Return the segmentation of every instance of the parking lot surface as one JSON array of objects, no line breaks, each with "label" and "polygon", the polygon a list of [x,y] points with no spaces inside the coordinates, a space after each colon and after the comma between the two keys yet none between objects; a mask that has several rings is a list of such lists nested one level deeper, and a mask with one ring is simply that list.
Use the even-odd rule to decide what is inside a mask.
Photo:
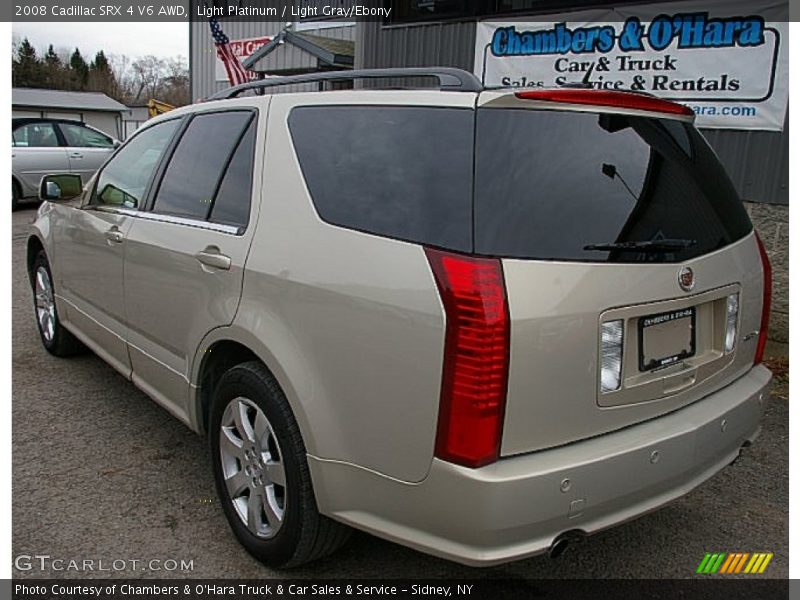
[{"label": "parking lot surface", "polygon": [[[266,578],[286,576],[261,565],[247,554],[231,534],[215,496],[206,442],[167,414],[109,366],[92,354],[65,360],[50,356],[42,347],[34,323],[31,293],[25,270],[26,225],[36,216],[34,207],[13,213],[13,400],[13,499],[12,556],[49,555],[49,559],[22,560],[13,577],[221,577]],[[356,533],[347,546],[331,557],[291,572],[291,577],[386,578],[692,578],[705,552],[771,552],[775,555],[764,576],[788,578],[788,389],[784,384],[768,400],[761,436],[740,460],[680,500],[642,518],[588,538],[555,560],[542,556],[488,569],[473,569],[422,554],[362,533]],[[93,561],[91,569],[71,569],[69,561]]]}]

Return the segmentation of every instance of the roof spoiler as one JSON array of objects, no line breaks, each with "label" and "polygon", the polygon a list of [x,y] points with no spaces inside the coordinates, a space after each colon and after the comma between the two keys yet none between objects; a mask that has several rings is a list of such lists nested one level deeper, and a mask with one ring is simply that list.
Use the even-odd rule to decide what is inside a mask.
[{"label": "roof spoiler", "polygon": [[581,87],[564,87],[555,89],[543,89],[519,91],[515,92],[517,99],[580,105],[602,106],[630,110],[640,110],[650,112],[662,113],[686,117],[694,117],[695,113],[691,108],[682,104],[650,95],[631,91],[606,90],[588,89]]}]

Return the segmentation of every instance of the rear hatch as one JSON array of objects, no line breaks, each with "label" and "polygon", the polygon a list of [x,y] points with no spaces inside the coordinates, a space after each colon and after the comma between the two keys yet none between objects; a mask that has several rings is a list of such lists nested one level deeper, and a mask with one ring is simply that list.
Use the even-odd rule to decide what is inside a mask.
[{"label": "rear hatch", "polygon": [[[682,106],[639,94],[563,88],[555,90],[483,91],[479,93],[358,91],[356,106],[349,95],[319,95],[312,105],[293,107],[288,123],[310,195],[322,222],[362,233],[346,236],[369,249],[349,260],[338,237],[332,257],[378,267],[387,284],[368,269],[335,286],[358,295],[359,322],[377,305],[370,333],[376,348],[387,347],[377,373],[395,372],[404,375],[383,394],[373,379],[364,379],[353,395],[368,394],[385,400],[373,405],[378,419],[390,403],[401,422],[417,423],[421,439],[434,428],[418,403],[386,400],[396,393],[436,401],[406,382],[440,381],[434,454],[441,459],[476,468],[506,456],[567,444],[646,420],[695,402],[749,370],[764,339],[762,261],[748,216],[718,159],[692,124],[693,115]],[[419,339],[430,345],[428,326],[443,333],[442,361],[417,360]],[[404,270],[408,255],[428,262],[418,286],[399,285],[403,273],[420,273]],[[419,308],[430,286],[437,288],[444,319],[435,318]],[[397,336],[397,319],[412,337]],[[379,244],[368,235],[392,239],[392,245]]]},{"label": "rear hatch", "polygon": [[561,445],[655,417],[697,400],[732,381],[752,366],[761,318],[762,290],[761,260],[749,218],[717,157],[678,106],[641,97],[649,110],[555,102],[538,93],[483,92],[478,99],[474,191],[474,254],[502,258],[510,321],[510,353],[506,401],[500,455],[511,455]]}]

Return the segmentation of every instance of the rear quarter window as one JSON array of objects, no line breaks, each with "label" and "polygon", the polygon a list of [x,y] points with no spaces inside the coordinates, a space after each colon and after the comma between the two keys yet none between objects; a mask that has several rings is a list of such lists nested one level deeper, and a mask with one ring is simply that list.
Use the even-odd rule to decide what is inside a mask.
[{"label": "rear quarter window", "polygon": [[474,111],[466,109],[382,106],[328,106],[294,107],[288,119],[290,132],[303,175],[314,205],[320,217],[328,223],[383,236],[463,251],[472,250],[472,160]]}]

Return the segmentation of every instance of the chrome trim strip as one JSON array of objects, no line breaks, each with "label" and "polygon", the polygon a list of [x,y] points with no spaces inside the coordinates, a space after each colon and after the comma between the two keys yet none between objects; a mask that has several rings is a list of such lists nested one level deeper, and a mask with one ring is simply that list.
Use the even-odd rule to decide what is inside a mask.
[{"label": "chrome trim strip", "polygon": [[66,298],[60,295],[55,296],[66,303],[72,308],[89,320],[93,322],[107,332],[117,338],[122,342],[136,350],[149,359],[173,373],[190,384],[190,381],[186,374],[180,372],[157,358],[131,342],[100,322],[85,311]]},{"label": "chrome trim strip", "polygon": [[188,218],[137,210],[107,206],[93,206],[92,209],[153,221],[187,226],[234,235],[241,235],[241,228],[229,225],[215,223]]},{"label": "chrome trim strip", "polygon": [[[93,317],[88,313],[80,308],[73,302],[61,295],[55,293],[55,297],[67,304],[87,319],[91,321],[96,325],[104,330],[108,333],[117,338],[123,343],[127,343],[126,339]],[[71,321],[69,325],[75,326]]]},{"label": "chrome trim strip", "polygon": [[125,342],[131,348],[137,351],[144,356],[183,380],[188,384],[190,381],[186,374],[180,372],[174,368],[160,360],[133,343],[129,339]]}]

